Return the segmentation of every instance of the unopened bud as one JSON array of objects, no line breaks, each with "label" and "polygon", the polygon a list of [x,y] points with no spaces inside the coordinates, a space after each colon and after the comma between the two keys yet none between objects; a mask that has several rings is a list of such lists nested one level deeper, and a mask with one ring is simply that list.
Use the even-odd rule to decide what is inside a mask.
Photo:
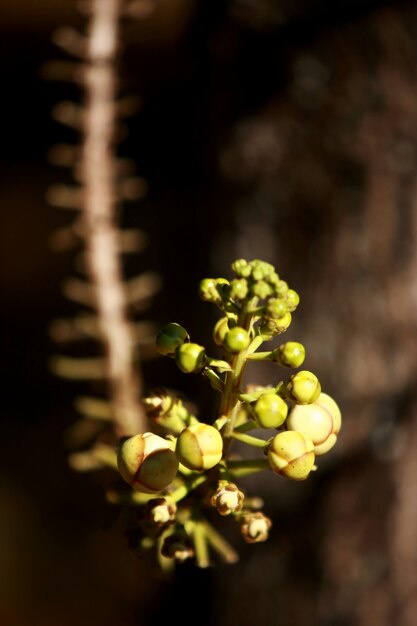
[{"label": "unopened bud", "polygon": [[313,468],[315,459],[314,448],[313,442],[302,433],[297,431],[288,430],[277,434],[272,440],[269,446],[268,453],[268,459],[271,469],[278,474],[297,481],[306,479]]},{"label": "unopened bud", "polygon": [[290,381],[287,387],[293,399],[299,404],[311,404],[317,400],[321,392],[321,386],[319,381],[315,374],[306,370],[302,370],[291,376]]},{"label": "unopened bud", "polygon": [[219,431],[213,426],[201,423],[192,425],[184,429],[177,438],[175,452],[180,463],[189,469],[199,471],[210,469],[219,463],[222,457],[223,449],[223,440]]}]

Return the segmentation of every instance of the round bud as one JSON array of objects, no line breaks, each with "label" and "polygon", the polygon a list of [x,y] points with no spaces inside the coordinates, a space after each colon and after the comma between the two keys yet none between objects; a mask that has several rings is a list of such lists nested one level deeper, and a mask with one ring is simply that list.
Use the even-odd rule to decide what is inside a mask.
[{"label": "round bud", "polygon": [[268,453],[268,459],[271,469],[276,473],[290,479],[298,481],[306,479],[313,468],[315,459],[314,446],[313,442],[301,432],[288,430],[279,433],[273,438],[269,446]]},{"label": "round bud", "polygon": [[161,328],[157,334],[156,339],[156,345],[159,352],[164,355],[173,354],[178,346],[182,345],[184,342],[189,340],[189,335],[185,328],[176,323],[169,323]]},{"label": "round bud", "polygon": [[289,413],[286,424],[289,430],[301,432],[313,442],[316,456],[325,453],[321,450],[328,451],[328,445],[333,446],[336,441],[336,437],[332,437],[333,431],[333,420],[331,414],[326,409],[316,403],[305,405],[295,405]]},{"label": "round bud", "polygon": [[205,363],[205,348],[195,343],[183,343],[175,352],[175,357],[178,367],[185,373],[194,373],[201,370]]},{"label": "round bud", "polygon": [[291,313],[287,311],[282,317],[277,319],[271,318],[266,318],[260,327],[260,331],[263,339],[267,340],[286,331],[292,322],[292,318]]},{"label": "round bud", "polygon": [[286,297],[286,301],[287,305],[289,311],[295,311],[300,301],[300,297],[298,293],[294,290],[292,289],[288,289],[288,290],[285,297]]},{"label": "round bud", "polygon": [[235,326],[235,327],[228,331],[224,337],[223,346],[230,352],[234,353],[238,353],[246,349],[250,343],[250,339],[249,334],[246,329],[239,326]]},{"label": "round bud", "polygon": [[178,461],[190,470],[201,471],[210,469],[218,464],[222,458],[223,448],[223,440],[221,434],[214,426],[201,423],[192,425],[183,430],[177,438],[175,451]]},{"label": "round bud", "polygon": [[330,450],[335,444],[342,425],[342,415],[339,407],[332,397],[325,393],[321,393],[315,404],[324,408],[329,412],[332,418],[333,424],[332,432],[327,441],[317,448],[318,450],[315,454],[324,454]]},{"label": "round bud", "polygon": [[244,300],[248,293],[248,286],[247,281],[244,277],[239,279],[231,280],[229,295],[234,300]]},{"label": "round bud", "polygon": [[167,440],[151,432],[146,432],[128,438],[122,441],[118,449],[117,457],[118,469],[123,479],[136,490],[147,493],[156,493],[167,487],[174,479],[178,469],[178,461]]},{"label": "round bud", "polygon": [[317,400],[321,392],[321,386],[317,377],[311,371],[303,370],[294,374],[290,377],[290,381],[288,385],[288,389],[290,392],[293,399],[299,404],[311,404]]},{"label": "round bud", "polygon": [[300,343],[296,342],[286,342],[278,347],[276,352],[279,362],[283,365],[294,368],[301,366],[305,359],[305,350],[304,346]]},{"label": "round bud", "polygon": [[262,428],[277,428],[283,424],[287,416],[288,411],[288,407],[284,400],[274,392],[263,393],[253,406],[253,413],[258,426]]},{"label": "round bud", "polygon": [[282,298],[271,298],[268,303],[266,310],[268,315],[274,319],[278,319],[283,317],[287,313],[288,309],[286,301]]},{"label": "round bud", "polygon": [[214,302],[220,301],[220,297],[217,288],[217,283],[216,279],[212,278],[206,278],[201,280],[199,286],[199,294],[202,300]]},{"label": "round bud", "polygon": [[227,317],[221,317],[216,323],[213,330],[213,336],[214,342],[218,345],[222,347],[225,336],[229,330],[229,321]]}]

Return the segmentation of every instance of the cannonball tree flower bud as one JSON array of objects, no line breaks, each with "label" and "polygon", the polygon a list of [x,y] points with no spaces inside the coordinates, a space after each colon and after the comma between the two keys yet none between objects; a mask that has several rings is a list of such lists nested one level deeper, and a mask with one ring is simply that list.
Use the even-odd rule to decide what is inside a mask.
[{"label": "cannonball tree flower bud", "polygon": [[271,298],[268,302],[266,310],[268,317],[275,319],[279,319],[285,316],[288,311],[287,302],[282,298]]},{"label": "cannonball tree flower bud", "polygon": [[272,521],[261,512],[257,512],[249,513],[243,516],[240,522],[240,526],[241,532],[245,541],[250,544],[255,543],[263,542],[267,540],[269,535],[269,531],[272,525]]},{"label": "cannonball tree flower bud", "polygon": [[300,301],[300,297],[298,293],[294,290],[289,288],[285,296],[287,305],[289,311],[294,312],[297,307]]},{"label": "cannonball tree flower bud", "polygon": [[241,511],[243,506],[244,496],[243,492],[240,491],[236,484],[225,481],[219,481],[218,487],[216,491],[212,496],[210,502],[213,507],[217,509],[220,515],[225,516]]},{"label": "cannonball tree flower bud", "polygon": [[332,418],[333,424],[332,433],[324,443],[317,447],[316,455],[326,454],[335,444],[342,425],[342,415],[339,406],[331,396],[322,392],[315,403],[328,411]]},{"label": "cannonball tree flower bud", "polygon": [[302,433],[297,431],[288,430],[279,433],[274,437],[270,443],[268,450],[268,459],[271,469],[276,473],[287,478],[298,481],[306,479],[313,468],[315,460],[314,445],[312,441]]},{"label": "cannonball tree flower bud", "polygon": [[123,479],[136,490],[147,493],[156,493],[169,486],[177,474],[178,466],[178,461],[175,454],[171,448],[170,442],[151,432],[135,435],[121,441],[117,453],[118,469]]},{"label": "cannonball tree flower bud", "polygon": [[230,297],[234,300],[244,300],[248,293],[248,284],[246,278],[235,279],[235,280],[231,281],[229,293]]},{"label": "cannonball tree flower bud", "polygon": [[256,296],[261,299],[265,299],[269,296],[273,294],[273,290],[271,286],[264,280],[260,280],[255,283],[252,288],[252,292],[254,296]]},{"label": "cannonball tree flower bud", "polygon": [[184,373],[194,373],[200,371],[203,367],[205,363],[206,352],[204,347],[195,343],[183,343],[175,352],[175,359],[178,366]]},{"label": "cannonball tree flower bud", "polygon": [[249,346],[250,340],[249,334],[247,330],[239,326],[235,326],[225,334],[223,345],[229,352],[234,353],[238,353],[244,350]]},{"label": "cannonball tree flower bud", "polygon": [[169,355],[174,353],[177,347],[183,344],[184,342],[189,340],[189,335],[186,329],[176,323],[169,323],[161,328],[157,334],[156,339],[156,345],[159,352],[164,355]]},{"label": "cannonball tree flower bud", "polygon": [[275,293],[278,298],[284,298],[287,293],[289,288],[287,282],[283,280],[279,280],[275,285]]},{"label": "cannonball tree flower bud", "polygon": [[213,341],[218,345],[222,347],[225,336],[230,329],[229,326],[229,320],[226,316],[219,319],[216,323],[213,330]]},{"label": "cannonball tree flower bud", "polygon": [[251,272],[251,265],[244,259],[238,259],[231,265],[232,269],[238,277],[246,277],[250,276]]},{"label": "cannonball tree flower bud", "polygon": [[288,407],[284,400],[280,396],[273,392],[267,392],[262,394],[253,406],[252,411],[258,426],[262,428],[279,428],[284,422],[288,413]]},{"label": "cannonball tree flower bud", "polygon": [[305,359],[305,348],[301,343],[289,341],[281,345],[274,351],[274,355],[275,359],[281,364],[288,367],[297,368],[301,366]]},{"label": "cannonball tree flower bud", "polygon": [[222,458],[223,448],[223,440],[219,431],[213,426],[202,423],[198,423],[187,427],[180,433],[176,441],[175,453],[179,462],[190,470],[201,471],[210,469],[218,464]]},{"label": "cannonball tree flower bud", "polygon": [[292,318],[291,313],[287,311],[284,316],[278,319],[270,318],[265,318],[259,329],[262,336],[266,341],[274,336],[281,334],[286,331],[292,322]]},{"label": "cannonball tree flower bud", "polygon": [[[316,455],[322,454],[333,446],[336,440],[333,434],[333,419],[330,413],[324,407],[314,403],[306,405],[296,404],[289,413],[286,424],[289,430],[297,431],[302,433],[312,441],[314,445],[314,450]],[[330,436],[332,438],[329,443]]]},{"label": "cannonball tree flower bud", "polygon": [[317,400],[321,392],[321,385],[316,375],[310,371],[302,370],[292,375],[287,387],[293,399],[299,404],[311,404]]}]

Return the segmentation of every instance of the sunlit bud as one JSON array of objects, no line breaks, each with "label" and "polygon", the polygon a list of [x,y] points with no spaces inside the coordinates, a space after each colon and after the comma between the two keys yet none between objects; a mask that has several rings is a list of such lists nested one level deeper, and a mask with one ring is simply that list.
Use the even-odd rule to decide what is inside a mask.
[{"label": "sunlit bud", "polygon": [[286,312],[284,316],[278,319],[268,318],[265,319],[260,328],[260,332],[265,339],[268,339],[268,336],[272,338],[274,336],[281,334],[287,330],[290,325],[292,321],[292,317],[290,312]]},{"label": "sunlit bud", "polygon": [[327,449],[329,442],[329,438],[332,437],[330,447],[332,447],[337,439],[333,436],[333,420],[331,414],[326,409],[316,403],[305,405],[295,405],[288,416],[286,424],[289,430],[298,431],[302,433],[312,441],[314,445],[315,454],[319,456],[322,446]]},{"label": "sunlit bud", "polygon": [[287,416],[288,411],[288,407],[284,400],[274,392],[267,392],[262,394],[253,407],[253,414],[258,425],[262,428],[277,428],[283,424]]},{"label": "sunlit bud", "polygon": [[293,399],[299,404],[311,404],[317,400],[321,392],[321,386],[319,381],[315,374],[306,370],[302,370],[292,375],[287,387]]},{"label": "sunlit bud", "polygon": [[185,531],[181,529],[168,535],[163,541],[161,548],[161,555],[173,559],[179,562],[183,562],[188,559],[194,557],[194,551],[189,538]]},{"label": "sunlit bud", "polygon": [[269,446],[268,453],[268,459],[271,469],[276,473],[290,479],[299,481],[306,479],[313,468],[315,459],[314,448],[313,442],[302,433],[297,431],[288,430],[279,433],[273,438]]},{"label": "sunlit bud", "polygon": [[239,326],[235,326],[225,334],[223,345],[229,352],[236,353],[240,352],[248,347],[250,340],[249,334],[246,329]]},{"label": "sunlit bud", "polygon": [[269,531],[272,525],[272,521],[261,512],[257,512],[249,513],[243,516],[240,525],[241,532],[245,541],[248,543],[255,543],[267,541],[269,535]]},{"label": "sunlit bud", "polygon": [[200,371],[203,367],[205,363],[205,348],[199,344],[193,343],[185,343],[175,350],[175,359],[178,366],[184,373],[194,373]]},{"label": "sunlit bud", "polygon": [[202,300],[209,301],[215,303],[219,303],[221,300],[221,296],[219,292],[218,285],[218,279],[210,278],[206,278],[200,281],[199,288],[199,294]]},{"label": "sunlit bud", "polygon": [[231,265],[232,269],[236,274],[239,277],[246,277],[250,276],[251,272],[251,265],[244,259],[238,259]]},{"label": "sunlit bud", "polygon": [[183,430],[177,438],[175,452],[180,463],[189,469],[199,471],[210,469],[219,463],[222,457],[223,449],[223,440],[219,431],[213,426],[201,423],[192,425]]},{"label": "sunlit bud", "polygon": [[226,516],[241,511],[243,506],[244,495],[234,483],[230,483],[226,481],[219,481],[218,488],[211,498],[211,505],[217,509],[221,516]]},{"label": "sunlit bud", "polygon": [[175,478],[178,468],[178,461],[167,440],[151,432],[135,435],[122,441],[119,446],[117,456],[118,469],[123,479],[136,490],[148,493],[156,493],[167,487]]},{"label": "sunlit bud", "polygon": [[173,354],[178,346],[182,345],[184,342],[189,340],[189,335],[185,328],[176,323],[169,323],[161,328],[157,334],[156,339],[156,345],[159,352],[164,355]]},{"label": "sunlit bud", "polygon": [[322,455],[329,451],[335,444],[342,425],[342,416],[340,408],[332,397],[325,393],[321,393],[315,404],[327,410],[330,414],[332,418],[333,424],[332,432],[326,442],[316,447],[316,455]]},{"label": "sunlit bud", "polygon": [[301,366],[305,359],[305,350],[304,346],[300,343],[296,342],[286,342],[278,347],[274,352],[274,355],[276,355],[276,360],[283,365],[289,367],[296,368]]},{"label": "sunlit bud", "polygon": [[267,315],[272,318],[277,319],[281,318],[287,313],[288,309],[285,299],[281,298],[271,298],[268,302],[266,309]]},{"label": "sunlit bud", "polygon": [[235,280],[231,281],[230,286],[229,296],[234,300],[241,300],[245,299],[248,293],[248,286],[246,278],[235,279]]},{"label": "sunlit bud", "polygon": [[284,298],[288,291],[288,286],[287,282],[283,280],[279,280],[275,285],[275,293],[278,298]]},{"label": "sunlit bud", "polygon": [[253,295],[254,295],[261,299],[264,299],[273,294],[273,290],[271,286],[264,280],[260,280],[253,285],[252,290]]},{"label": "sunlit bud", "polygon": [[289,312],[290,311],[295,311],[300,301],[300,297],[298,293],[294,290],[290,289],[289,288],[286,294],[286,300]]}]

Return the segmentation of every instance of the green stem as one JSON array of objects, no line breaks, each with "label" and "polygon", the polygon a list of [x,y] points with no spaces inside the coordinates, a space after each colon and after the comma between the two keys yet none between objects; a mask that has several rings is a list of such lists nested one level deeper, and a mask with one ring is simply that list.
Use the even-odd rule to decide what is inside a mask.
[{"label": "green stem", "polygon": [[193,523],[192,534],[195,552],[195,556],[197,563],[200,568],[206,568],[210,565],[208,545],[207,540],[207,536],[205,524],[199,520]]},{"label": "green stem", "polygon": [[186,496],[188,495],[188,493],[203,483],[207,480],[207,476],[203,474],[203,475],[198,476],[182,485],[176,489],[170,494],[170,498],[176,502],[178,502]]},{"label": "green stem", "polygon": [[228,461],[228,471],[232,474],[234,478],[240,478],[251,474],[270,469],[267,459],[255,459],[251,460],[244,460]]},{"label": "green stem", "polygon": [[254,352],[250,354],[247,355],[247,358],[254,361],[260,361],[271,360],[274,351],[265,351],[263,352]]},{"label": "green stem", "polygon": [[204,524],[206,538],[209,543],[212,547],[226,562],[232,564],[238,562],[239,556],[230,544],[205,520],[201,523]]},{"label": "green stem", "polygon": [[234,429],[234,433],[245,433],[255,429],[259,427],[255,421],[256,420],[249,420],[238,426]]},{"label": "green stem", "polygon": [[239,432],[233,431],[230,436],[235,439],[253,447],[261,448],[265,448],[267,444],[265,440],[249,435]]}]

